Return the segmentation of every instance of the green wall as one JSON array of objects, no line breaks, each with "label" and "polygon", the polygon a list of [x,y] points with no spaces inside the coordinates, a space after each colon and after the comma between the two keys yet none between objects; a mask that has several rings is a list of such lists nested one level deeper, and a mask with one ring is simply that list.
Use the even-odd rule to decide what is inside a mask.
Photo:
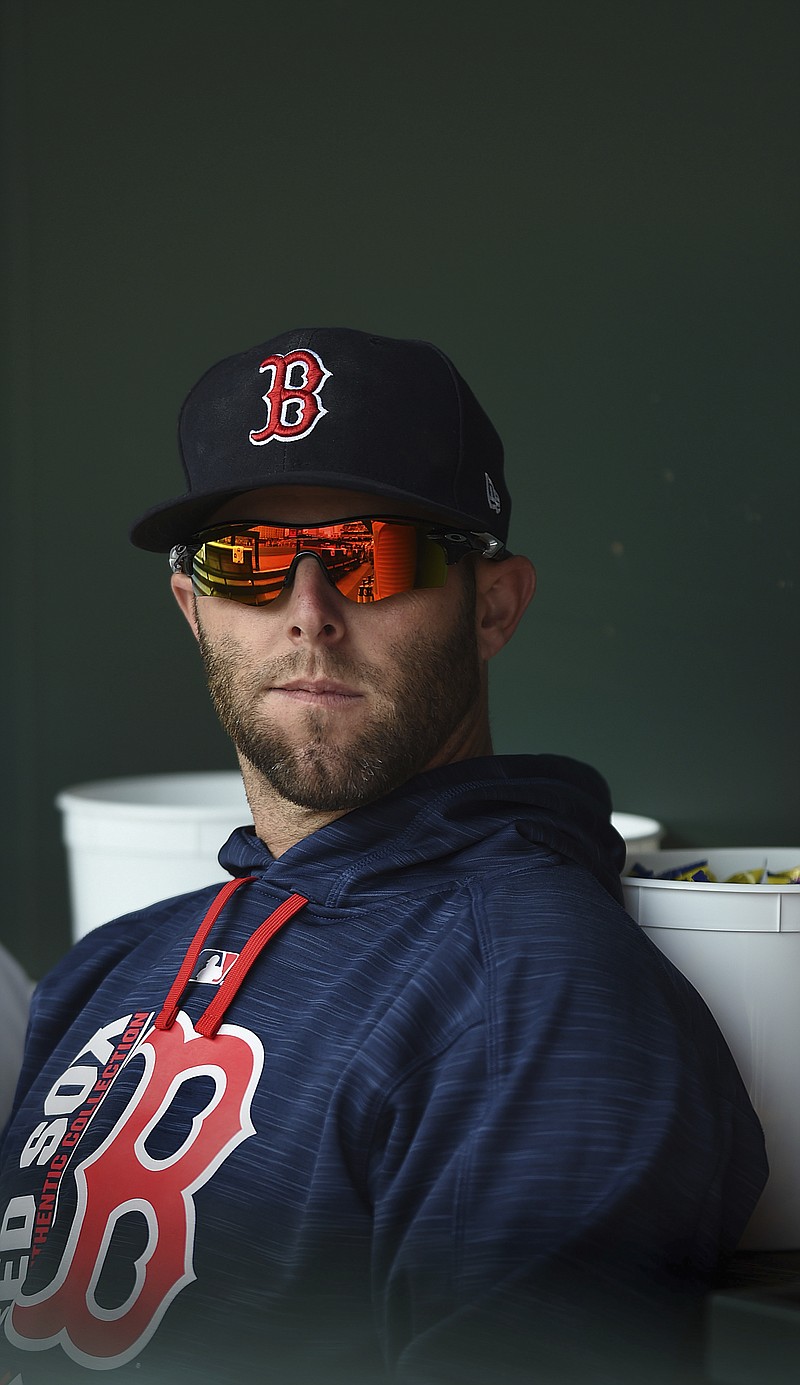
[{"label": "green wall", "polygon": [[152,503],[183,489],[173,435],[181,397],[211,361],[301,322],[335,323],[434,339],[456,360],[505,436],[514,509],[512,543],[537,561],[541,590],[524,626],[493,672],[494,732],[498,750],[558,750],[593,760],[610,780],[618,808],[663,818],[675,844],[799,844],[798,779],[797,181],[797,3],[633,3],[314,3],[295,6],[249,0],[10,0],[4,5],[3,232],[3,419],[5,623],[3,939],[37,975],[68,945],[65,861],[53,796],[64,785],[122,774],[233,766],[232,754],[208,707],[192,639],[171,604],[164,561],[127,546],[127,522]]}]

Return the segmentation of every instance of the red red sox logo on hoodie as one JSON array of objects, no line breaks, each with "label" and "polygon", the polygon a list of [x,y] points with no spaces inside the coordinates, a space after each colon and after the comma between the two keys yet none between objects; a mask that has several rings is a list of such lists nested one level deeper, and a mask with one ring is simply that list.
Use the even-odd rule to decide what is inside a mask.
[{"label": "red red sox logo on hoodie", "polygon": [[321,402],[321,391],[331,375],[318,355],[309,349],[299,348],[285,354],[275,354],[266,358],[259,367],[260,374],[268,374],[269,387],[262,397],[267,409],[267,417],[263,428],[249,432],[249,441],[256,446],[264,445],[275,439],[285,442],[298,440],[309,435],[320,419],[327,411]]},{"label": "red red sox logo on hoodie", "polygon": [[[73,1117],[37,1127],[23,1152],[22,1167],[33,1162],[47,1167],[42,1195],[13,1198],[3,1224],[29,1222],[31,1260],[44,1248],[52,1222],[56,1219],[60,1181],[72,1165],[77,1199],[71,1227],[55,1276],[45,1288],[26,1294],[21,1288],[5,1319],[6,1335],[17,1347],[36,1351],[59,1344],[74,1361],[94,1369],[120,1367],[135,1358],[148,1343],[175,1297],[194,1280],[195,1195],[242,1141],[255,1133],[250,1114],[251,1102],[265,1060],[261,1042],[249,1029],[223,1024],[212,1039],[198,1032],[182,1010],[169,1028],[152,1027],[152,1015],[137,1012],[121,1022],[126,1029],[104,1069],[71,1068],[50,1093],[69,1090],[78,1072],[94,1073],[94,1086],[88,1076]],[[147,1246],[136,1261],[134,1280],[126,1301],[111,1307],[99,1301],[98,1286],[117,1223],[130,1212],[140,1213],[146,1225]],[[155,1158],[147,1142],[186,1083],[199,1076],[212,1079],[213,1093],[195,1117],[181,1145],[165,1158]],[[76,1164],[76,1147],[117,1075],[137,1053],[143,1061],[141,1076],[125,1108],[97,1149]],[[24,1203],[38,1204],[26,1218]]]},{"label": "red red sox logo on hoodie", "polygon": [[[202,965],[203,945],[228,898],[254,878],[237,876],[221,887],[202,919],[158,1015],[141,1009],[99,1029],[50,1088],[41,1108],[44,1116],[26,1139],[19,1157],[19,1190],[0,1215],[0,1300],[14,1300],[0,1317],[10,1342],[31,1352],[58,1345],[76,1362],[94,1369],[107,1369],[131,1362],[151,1339],[175,1297],[197,1277],[194,1268],[196,1196],[241,1142],[256,1134],[251,1115],[253,1097],[264,1066],[264,1046],[252,1030],[221,1022],[231,1002],[267,943],[308,901],[298,893],[285,897],[250,937],[239,954],[220,953]],[[131,1213],[146,1233],[145,1249],[128,1253],[126,1286],[110,1305],[100,1288],[105,1267],[114,1259],[114,1232]],[[180,1007],[183,991],[192,980],[211,981],[220,988],[195,1024]],[[192,1118],[176,1149],[159,1141],[173,1109]],[[112,1097],[107,1132],[98,1120],[96,1149],[87,1134],[104,1103],[119,1085],[125,1108],[115,1115]],[[197,1110],[184,1088],[200,1077],[205,1093]],[[56,1259],[56,1271],[43,1288],[35,1266],[44,1267]],[[58,1213],[62,1184],[69,1178],[66,1217]],[[49,1238],[54,1224],[66,1239],[54,1249]]]}]

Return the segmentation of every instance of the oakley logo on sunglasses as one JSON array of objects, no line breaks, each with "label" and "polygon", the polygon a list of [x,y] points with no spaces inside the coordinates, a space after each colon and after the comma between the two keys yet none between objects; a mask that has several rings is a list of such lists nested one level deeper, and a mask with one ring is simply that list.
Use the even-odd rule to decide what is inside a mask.
[{"label": "oakley logo on sunglasses", "polygon": [[259,368],[259,373],[270,373],[270,387],[262,397],[267,409],[267,419],[264,428],[249,432],[249,440],[254,445],[264,445],[276,438],[282,441],[294,441],[308,435],[327,411],[321,402],[320,393],[331,373],[316,353],[307,349],[298,349],[284,355],[276,354],[264,359]]}]

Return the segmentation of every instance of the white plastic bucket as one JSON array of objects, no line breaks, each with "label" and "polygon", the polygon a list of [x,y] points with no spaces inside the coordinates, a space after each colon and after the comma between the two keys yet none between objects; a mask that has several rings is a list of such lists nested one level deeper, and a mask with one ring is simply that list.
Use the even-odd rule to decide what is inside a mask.
[{"label": "white plastic bucket", "polygon": [[611,814],[612,824],[625,840],[627,849],[627,861],[631,861],[633,854],[656,850],[660,847],[665,831],[663,824],[653,818],[616,811]]},{"label": "white plastic bucket", "polygon": [[[622,882],[628,912],[701,993],[724,1034],[764,1128],[770,1168],[770,1178],[741,1243],[752,1250],[800,1249],[800,885],[748,885],[627,878]],[[644,867],[659,872],[706,859],[720,882],[732,874],[761,867],[765,860],[773,873],[800,865],[800,848],[754,848],[694,848],[634,854]]]},{"label": "white plastic bucket", "polygon": [[55,802],[63,813],[63,836],[67,848],[73,936],[75,940],[104,922],[150,903],[229,878],[217,861],[218,852],[236,826],[253,823],[239,772],[222,771],[121,778],[73,786],[59,793]]}]

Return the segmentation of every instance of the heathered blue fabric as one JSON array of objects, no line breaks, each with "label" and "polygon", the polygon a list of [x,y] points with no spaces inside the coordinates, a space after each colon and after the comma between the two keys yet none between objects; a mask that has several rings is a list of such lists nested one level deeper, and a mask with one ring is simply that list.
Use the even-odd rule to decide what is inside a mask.
[{"label": "heathered blue fabric", "polygon": [[[104,1375],[111,1381],[414,1382],[620,1380],[618,1364],[603,1375],[598,1338],[646,1353],[660,1324],[668,1340],[722,1254],[736,1244],[766,1177],[762,1134],[728,1050],[701,999],[622,909],[618,878],[625,847],[610,825],[608,790],[594,770],[562,757],[520,756],[467,761],[421,775],[392,795],[334,822],[274,860],[250,828],[236,830],[219,856],[231,875],[255,875],[224,908],[207,945],[236,954],[265,917],[294,890],[310,901],[261,954],[223,1020],[257,1035],[266,1055],[250,1112],[254,1129],[194,1194],[193,1281],[177,1293],[148,1344],[130,1361]],[[0,1217],[12,1197],[41,1194],[44,1167],[23,1154],[61,1075],[76,1063],[102,1070],[103,1054],[85,1052],[96,1031],[136,1011],[158,1012],[217,886],[128,915],[84,937],[37,989],[24,1070],[2,1151]],[[16,1351],[0,1340],[0,1364],[30,1382],[98,1379],[60,1350]],[[71,1167],[63,1181],[57,1218],[25,1288],[30,1295],[55,1274],[76,1203]],[[128,1103],[143,1070],[138,1059],[122,1070],[80,1145],[80,1158],[97,1148]],[[160,1157],[178,1147],[208,1096],[184,1088],[159,1127]],[[216,991],[192,982],[181,1006],[194,1023]],[[118,1246],[122,1266],[142,1250],[136,1227]],[[658,1380],[660,1348],[653,1347],[649,1379]],[[19,1274],[19,1252],[5,1273]]]}]

